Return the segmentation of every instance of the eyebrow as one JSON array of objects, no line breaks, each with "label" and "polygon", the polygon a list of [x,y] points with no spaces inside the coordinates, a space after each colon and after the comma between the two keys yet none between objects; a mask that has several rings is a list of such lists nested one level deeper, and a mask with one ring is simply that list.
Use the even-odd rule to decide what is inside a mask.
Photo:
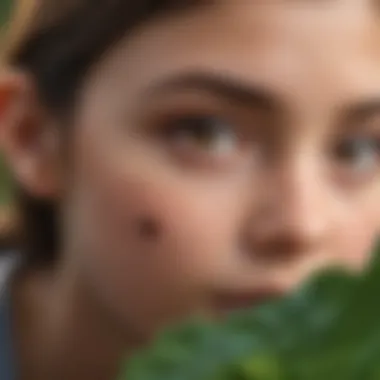
[{"label": "eyebrow", "polygon": [[351,104],[347,109],[347,113],[349,121],[362,121],[366,119],[370,119],[372,117],[380,115],[380,95],[379,95],[360,102]]},{"label": "eyebrow", "polygon": [[174,74],[155,83],[150,87],[149,92],[151,95],[155,95],[178,90],[196,90],[205,91],[216,96],[223,98],[228,101],[241,105],[249,107],[259,107],[268,111],[273,111],[282,108],[280,103],[274,94],[263,86],[252,84],[248,84],[240,79],[235,78],[231,75],[221,74],[211,71],[189,71]]},{"label": "eyebrow", "polygon": [[[194,70],[188,71],[178,72],[159,80],[151,85],[147,91],[149,96],[155,96],[176,91],[185,90],[193,90],[204,91],[228,101],[242,106],[254,108],[260,108],[269,113],[274,112],[284,112],[285,106],[274,92],[262,85],[248,82],[229,74],[216,72],[211,70]],[[380,94],[377,94],[364,100],[353,102],[341,109],[341,113],[351,122],[360,122],[375,116],[380,115]]]}]

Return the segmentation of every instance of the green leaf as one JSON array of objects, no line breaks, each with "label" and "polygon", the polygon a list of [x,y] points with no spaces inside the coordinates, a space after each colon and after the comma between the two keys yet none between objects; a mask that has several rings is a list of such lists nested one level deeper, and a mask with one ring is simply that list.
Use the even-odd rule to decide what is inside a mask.
[{"label": "green leaf", "polygon": [[251,310],[240,311],[233,314],[222,323],[214,323],[200,320],[178,326],[161,335],[154,345],[125,363],[120,380],[322,380],[380,380],[380,302],[380,254],[377,253],[364,273],[357,277],[338,268],[327,269],[316,275],[287,297]]}]

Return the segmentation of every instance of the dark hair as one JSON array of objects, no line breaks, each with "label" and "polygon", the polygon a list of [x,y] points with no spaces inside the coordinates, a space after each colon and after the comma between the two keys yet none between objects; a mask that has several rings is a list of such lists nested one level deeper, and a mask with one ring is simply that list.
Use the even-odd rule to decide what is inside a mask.
[{"label": "dark hair", "polygon": [[[27,71],[35,81],[41,101],[54,113],[60,116],[64,115],[75,101],[76,90],[80,87],[90,67],[112,46],[130,31],[141,23],[162,13],[181,10],[185,7],[196,5],[198,1],[190,0],[47,0],[40,5],[34,20],[34,26],[23,41],[12,54],[9,60],[10,64]],[[20,239],[27,263],[32,265],[51,264],[56,261],[60,246],[59,219],[56,205],[48,201],[36,199],[21,191],[19,195],[22,225],[22,235]]]}]

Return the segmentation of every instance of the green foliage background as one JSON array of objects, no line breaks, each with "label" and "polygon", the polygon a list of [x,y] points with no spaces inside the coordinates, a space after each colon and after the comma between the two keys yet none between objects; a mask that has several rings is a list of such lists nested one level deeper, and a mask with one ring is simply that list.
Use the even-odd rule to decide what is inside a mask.
[{"label": "green foliage background", "polygon": [[9,12],[11,8],[13,1],[11,0],[0,0],[0,21],[3,26],[6,22],[8,18]]},{"label": "green foliage background", "polygon": [[[7,169],[3,158],[0,150],[0,207],[9,204],[12,198],[11,186],[11,182],[9,173]],[[8,20],[13,1],[11,0],[0,0],[0,34],[3,35],[6,29],[7,21]],[[0,126],[1,129],[1,123]]]}]

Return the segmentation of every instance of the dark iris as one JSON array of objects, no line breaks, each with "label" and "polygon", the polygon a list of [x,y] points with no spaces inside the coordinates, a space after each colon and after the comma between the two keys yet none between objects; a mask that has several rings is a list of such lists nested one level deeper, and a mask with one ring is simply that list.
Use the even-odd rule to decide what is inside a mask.
[{"label": "dark iris", "polygon": [[334,153],[337,158],[341,161],[345,162],[348,164],[358,165],[365,164],[371,164],[373,160],[377,160],[379,158],[380,150],[380,142],[373,138],[350,138],[352,139],[347,139],[340,143],[336,148]]}]

